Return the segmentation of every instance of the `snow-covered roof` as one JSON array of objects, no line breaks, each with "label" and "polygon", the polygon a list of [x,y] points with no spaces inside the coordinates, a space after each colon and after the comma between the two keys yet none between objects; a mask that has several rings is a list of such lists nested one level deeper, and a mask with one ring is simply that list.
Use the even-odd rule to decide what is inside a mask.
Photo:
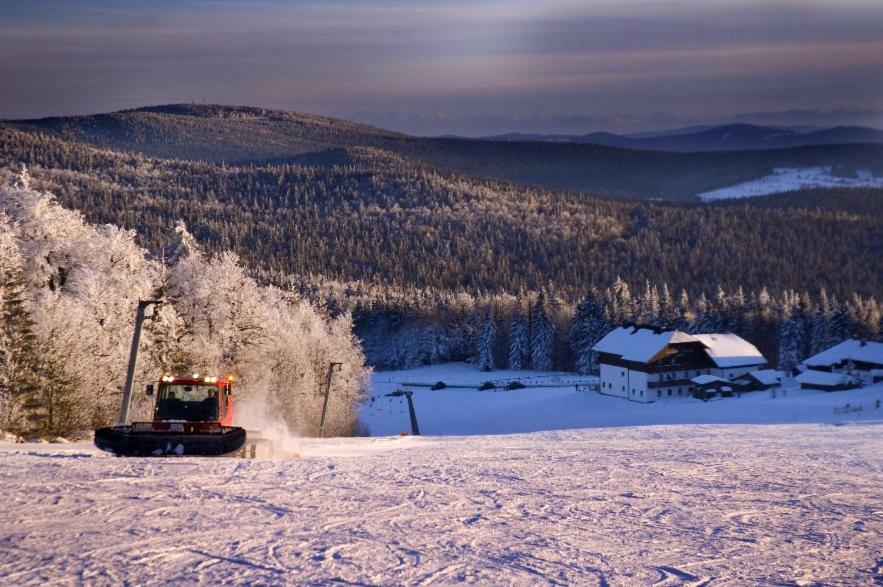
[{"label": "snow-covered roof", "polygon": [[690,381],[698,385],[703,385],[715,382],[731,383],[727,380],[716,376],[705,374],[694,377]]},{"label": "snow-covered roof", "polygon": [[846,384],[854,381],[854,378],[847,374],[841,373],[833,373],[809,369],[800,374],[795,378],[798,383],[804,383],[818,385],[834,386]]},{"label": "snow-covered roof", "polygon": [[697,334],[693,336],[707,347],[707,353],[717,366],[721,368],[763,364],[767,361],[755,346],[737,335],[729,333],[716,333],[712,334]]},{"label": "snow-covered roof", "polygon": [[695,337],[680,331],[657,331],[653,329],[637,327],[621,327],[613,330],[592,347],[594,351],[620,356],[623,360],[646,363],[667,346],[671,344],[696,341]]},{"label": "snow-covered roof", "polygon": [[851,339],[838,344],[818,354],[806,359],[805,364],[812,367],[832,366],[847,361],[855,361],[874,364],[883,366],[883,343],[875,342],[865,342],[855,339]]},{"label": "snow-covered roof", "polygon": [[785,372],[771,369],[767,369],[765,370],[759,370],[751,371],[749,374],[762,384],[767,385],[775,385],[781,382],[781,381],[785,376]]}]

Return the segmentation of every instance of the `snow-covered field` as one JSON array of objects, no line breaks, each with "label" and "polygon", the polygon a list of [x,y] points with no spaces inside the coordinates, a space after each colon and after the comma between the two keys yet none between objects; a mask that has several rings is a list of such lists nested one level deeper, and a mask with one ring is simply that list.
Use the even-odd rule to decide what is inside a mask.
[{"label": "snow-covered field", "polygon": [[849,425],[684,426],[594,429],[505,436],[377,438],[301,442],[302,460],[282,461],[193,458],[123,459],[99,453],[87,445],[0,445],[0,583],[7,585],[84,584],[94,585],[196,583],[415,585],[436,583],[625,585],[878,584],[883,580],[883,456],[882,425],[868,423]]},{"label": "snow-covered field", "polygon": [[[424,436],[296,440],[300,460],[244,460],[232,458],[116,458],[85,444],[0,444],[0,585],[88,584],[92,585],[198,583],[411,585],[452,583],[622,585],[883,584],[883,412],[874,402],[883,396],[883,384],[841,393],[782,391],[704,403],[688,399],[642,404],[573,389],[588,380],[570,374],[484,373],[460,364],[374,374],[372,393],[376,397],[410,382]],[[383,398],[362,412],[373,433],[394,434],[408,428],[407,410]],[[516,391],[484,392],[460,387],[434,391],[412,384],[439,381],[464,385],[513,378],[539,386]],[[863,410],[834,414],[847,403]],[[545,428],[549,431],[520,434],[501,433]],[[491,435],[456,436],[481,431]]]},{"label": "snow-covered field", "polygon": [[[875,401],[883,399],[883,384],[852,391],[835,393],[801,390],[792,381],[774,392],[754,392],[743,394],[740,399],[732,398],[704,402],[690,398],[667,398],[647,405],[596,393],[577,390],[576,384],[592,382],[595,378],[563,373],[539,375],[535,372],[494,371],[484,374],[469,364],[446,364],[404,371],[377,372],[373,375],[371,395],[378,399],[362,405],[361,419],[372,435],[390,435],[410,431],[407,405],[403,399],[383,397],[388,393],[400,388],[412,390],[420,431],[426,435],[501,434],[577,428],[668,424],[837,423],[849,420],[883,420],[883,408],[875,409]],[[477,386],[488,380],[504,383],[514,378],[526,384],[543,386],[510,391],[477,391]],[[418,383],[434,383],[440,380],[450,385],[467,385],[471,387],[436,390],[409,384]],[[862,405],[862,411],[846,415],[834,413],[834,407],[844,407],[848,402],[854,408]]]},{"label": "snow-covered field", "polygon": [[808,168],[776,168],[773,174],[751,181],[700,194],[699,197],[704,201],[753,197],[785,192],[808,188],[831,187],[883,187],[883,177],[879,177],[866,170],[861,170],[857,172],[855,177],[841,177],[832,175],[830,167],[819,166]]}]

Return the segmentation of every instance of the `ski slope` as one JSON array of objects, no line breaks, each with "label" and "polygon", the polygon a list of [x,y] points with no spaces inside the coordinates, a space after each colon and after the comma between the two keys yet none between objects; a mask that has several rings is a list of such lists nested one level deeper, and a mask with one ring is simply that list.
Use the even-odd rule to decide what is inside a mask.
[{"label": "ski slope", "polygon": [[[800,389],[792,380],[773,394],[767,391],[744,393],[739,399],[729,398],[706,402],[686,397],[665,398],[653,403],[645,404],[576,389],[596,381],[595,377],[581,376],[570,373],[551,373],[496,371],[484,374],[471,364],[454,363],[401,371],[374,372],[370,392],[374,400],[362,404],[360,413],[362,422],[373,437],[411,431],[407,404],[400,398],[388,398],[384,395],[400,388],[411,390],[421,432],[426,435],[505,434],[592,427],[643,426],[666,424],[711,424],[842,423],[845,417],[834,413],[834,408],[844,407],[848,403],[853,407],[862,406],[862,411],[849,414],[849,420],[883,420],[883,409],[875,409],[877,399],[883,401],[883,384],[852,391],[833,393]],[[490,379],[501,385],[514,379],[532,386],[525,389],[509,391],[478,391],[477,386]],[[441,380],[448,384],[465,386],[434,390],[424,386]]]},{"label": "ski slope", "polygon": [[883,581],[882,425],[865,423],[849,425],[662,426],[576,430],[501,436],[373,438],[301,441],[301,461],[250,461],[228,458],[115,458],[83,445],[0,444],[0,582],[5,585],[88,584],[310,584],[411,585],[445,584],[712,585],[785,584],[871,585]]},{"label": "ski slope", "polygon": [[883,187],[883,177],[879,177],[866,170],[858,170],[854,177],[833,176],[831,167],[823,166],[807,168],[775,168],[773,174],[735,185],[699,194],[700,199],[707,202],[722,199],[734,199],[761,196],[810,188]]}]

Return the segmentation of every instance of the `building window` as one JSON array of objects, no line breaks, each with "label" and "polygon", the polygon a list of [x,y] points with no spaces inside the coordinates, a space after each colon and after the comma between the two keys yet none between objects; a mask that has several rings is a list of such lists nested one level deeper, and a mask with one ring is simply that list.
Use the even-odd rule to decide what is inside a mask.
[{"label": "building window", "polygon": [[671,396],[672,394],[672,390],[670,389],[668,389],[668,396]]}]

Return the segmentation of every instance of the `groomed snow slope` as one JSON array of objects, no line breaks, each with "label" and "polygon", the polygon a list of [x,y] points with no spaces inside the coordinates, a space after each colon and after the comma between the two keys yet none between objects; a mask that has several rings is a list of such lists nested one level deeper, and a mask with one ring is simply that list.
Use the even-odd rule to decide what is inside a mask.
[{"label": "groomed snow slope", "polygon": [[750,181],[712,191],[699,194],[700,199],[707,202],[711,200],[744,198],[774,194],[808,188],[869,187],[883,187],[883,177],[876,176],[867,170],[860,170],[856,172],[855,177],[843,177],[833,175],[830,167],[820,166],[808,168],[775,168],[773,174]]},{"label": "groomed snow slope", "polygon": [[883,582],[883,509],[879,497],[883,479],[883,425],[686,426],[600,429],[492,437],[360,439],[302,442],[303,461],[283,461],[189,458],[125,459],[103,455],[84,445],[0,445],[0,583],[7,585],[200,583],[423,585],[436,583],[626,585],[873,584]]}]

